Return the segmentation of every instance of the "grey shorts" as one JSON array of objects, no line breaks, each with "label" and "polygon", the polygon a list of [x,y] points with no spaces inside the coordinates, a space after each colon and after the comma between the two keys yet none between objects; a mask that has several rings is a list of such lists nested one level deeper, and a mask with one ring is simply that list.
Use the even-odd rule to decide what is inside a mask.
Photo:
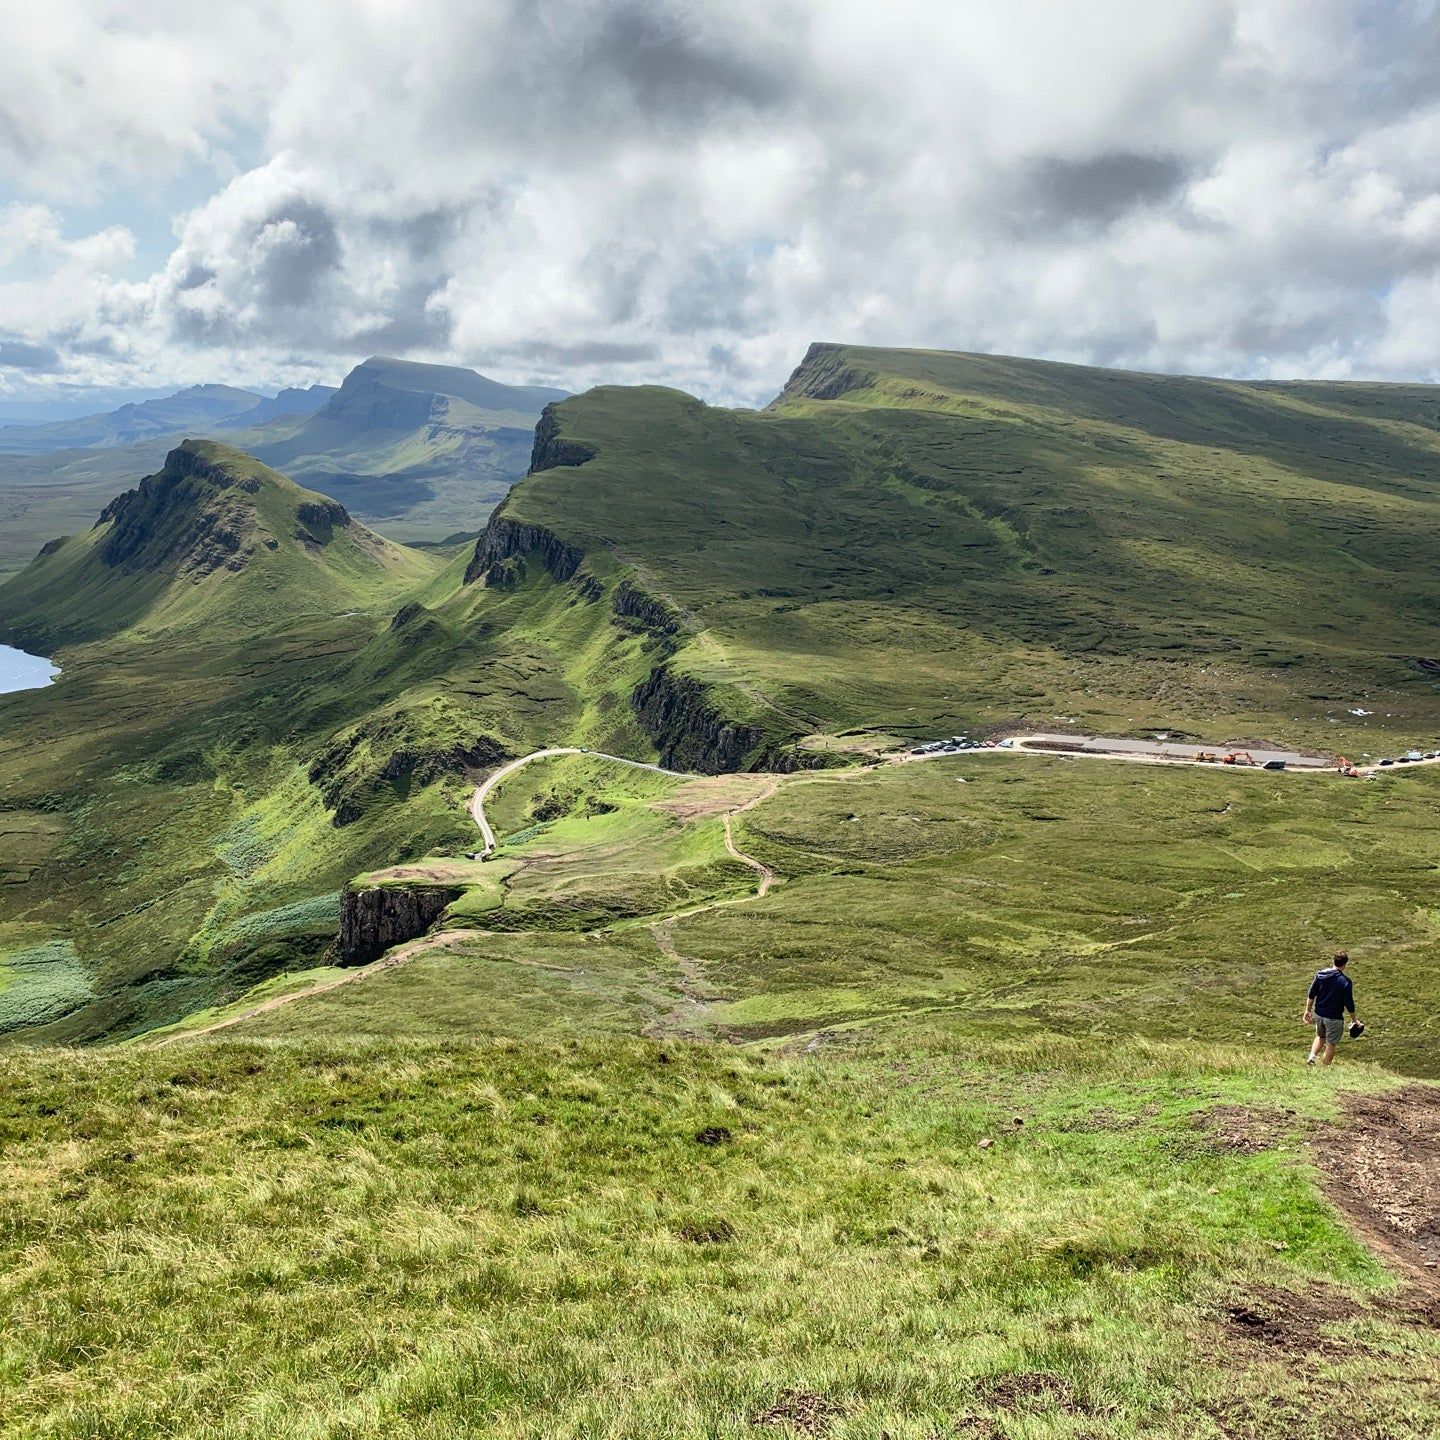
[{"label": "grey shorts", "polygon": [[1345,1027],[1345,1021],[1343,1017],[1335,1018],[1316,1016],[1315,1021],[1316,1036],[1327,1044],[1338,1045],[1342,1038]]}]

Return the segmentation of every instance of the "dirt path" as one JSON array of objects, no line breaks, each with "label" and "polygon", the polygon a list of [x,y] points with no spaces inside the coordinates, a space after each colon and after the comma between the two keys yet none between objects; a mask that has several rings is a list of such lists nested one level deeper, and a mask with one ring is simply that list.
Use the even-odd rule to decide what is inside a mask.
[{"label": "dirt path", "polygon": [[1331,1200],[1371,1247],[1410,1283],[1409,1307],[1423,1312],[1431,1324],[1440,1325],[1440,1085],[1413,1084],[1394,1090],[1352,1097],[1346,1104],[1346,1118],[1338,1125],[1327,1127],[1315,1138],[1315,1157]]},{"label": "dirt path", "polygon": [[484,802],[495,786],[525,766],[536,760],[567,755],[584,755],[631,767],[678,778],[690,778],[684,774],[653,763],[638,761],[582,747],[549,747],[531,753],[509,762],[492,773],[475,788],[468,807],[470,815],[481,832],[483,846],[479,854],[483,857],[493,853],[496,847],[496,837],[485,813]]},{"label": "dirt path", "polygon": [[209,1035],[279,1009],[292,1003],[334,990],[404,964],[422,951],[453,944],[464,939],[473,938],[475,931],[457,930],[423,936],[386,953],[382,958],[368,965],[356,967],[340,977],[271,998],[236,1014],[193,1029],[179,1031],[155,1041],[150,1048],[158,1049],[183,1041]]},{"label": "dirt path", "polygon": [[[702,1022],[709,1007],[718,998],[706,983],[699,961],[682,953],[674,941],[674,927],[680,920],[716,909],[765,897],[777,878],[772,868],[740,849],[734,839],[733,820],[773,796],[781,783],[777,777],[749,799],[724,812],[722,818],[725,848],[732,857],[754,870],[759,879],[754,896],[729,897],[693,906],[651,923],[649,929],[662,955],[674,964],[678,973],[679,997],[668,1012],[646,1026],[645,1033],[651,1036],[681,1032],[696,1033],[694,1022]],[[726,1038],[735,1038],[722,1030]]]},{"label": "dirt path", "polygon": [[734,818],[755,808],[774,795],[779,787],[780,782],[778,777],[763,790],[744,803],[725,813],[723,821],[725,847],[734,858],[756,871],[759,877],[758,889],[756,898],[763,898],[769,891],[776,878],[772,868],[737,847],[734,838],[732,825]]}]

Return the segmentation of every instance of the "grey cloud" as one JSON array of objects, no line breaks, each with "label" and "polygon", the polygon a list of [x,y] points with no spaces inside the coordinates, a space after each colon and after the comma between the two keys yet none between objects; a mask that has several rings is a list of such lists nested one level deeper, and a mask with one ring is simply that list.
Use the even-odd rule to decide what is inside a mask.
[{"label": "grey cloud", "polygon": [[1110,224],[1137,207],[1159,204],[1179,191],[1190,177],[1193,166],[1182,157],[1171,154],[1150,154],[1134,151],[1118,151],[1081,159],[1046,156],[1035,162],[1029,175],[1028,192],[1041,220],[1050,223]]},{"label": "grey cloud", "polygon": [[263,257],[256,269],[256,283],[265,304],[274,307],[303,307],[316,299],[320,288],[341,265],[341,243],[335,220],[322,205],[308,200],[295,200],[274,208],[256,228],[254,240],[263,247]]},{"label": "grey cloud", "polygon": [[610,342],[597,340],[572,344],[537,341],[512,347],[510,353],[517,360],[557,365],[583,367],[599,364],[630,364],[653,361],[659,358],[661,352],[656,344],[645,342]]},{"label": "grey cloud", "polygon": [[787,69],[773,52],[767,54],[758,46],[748,50],[731,39],[699,35],[693,17],[669,5],[630,0],[607,8],[584,48],[579,68],[582,81],[589,83],[619,80],[643,111],[693,116],[698,112],[737,104],[762,111],[773,109],[795,92],[794,69]]},{"label": "grey cloud", "polygon": [[58,367],[60,360],[59,351],[47,344],[36,344],[17,338],[0,336],[0,367],[29,371],[50,371]]}]

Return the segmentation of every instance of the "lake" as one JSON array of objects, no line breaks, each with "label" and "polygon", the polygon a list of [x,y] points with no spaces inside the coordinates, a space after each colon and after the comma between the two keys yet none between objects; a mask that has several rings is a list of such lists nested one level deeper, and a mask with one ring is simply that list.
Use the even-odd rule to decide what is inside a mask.
[{"label": "lake", "polygon": [[60,672],[48,659],[31,655],[12,647],[0,644],[0,694],[43,687],[51,683]]}]

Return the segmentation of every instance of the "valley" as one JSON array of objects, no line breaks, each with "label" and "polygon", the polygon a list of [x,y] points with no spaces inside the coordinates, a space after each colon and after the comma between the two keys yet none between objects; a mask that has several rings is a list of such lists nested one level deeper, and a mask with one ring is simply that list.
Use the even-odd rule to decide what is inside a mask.
[{"label": "valley", "polygon": [[[1372,1377],[1345,1412],[1346,1434],[1409,1437],[1440,1423],[1433,1267],[1440,1233],[1425,1145],[1440,1072],[1439,767],[1392,761],[1440,739],[1440,445],[1417,387],[1277,386],[1125,374],[997,357],[816,345],[767,411],[725,410],[656,386],[534,397],[533,434],[488,391],[454,392],[437,420],[426,367],[365,372],[252,454],[247,432],[181,442],[0,587],[0,642],[55,660],[54,684],[0,696],[0,1288],[12,1338],[0,1371],[0,1435],[689,1435],[1257,1437],[1291,1433],[1350,1369]],[[475,535],[418,543],[364,519],[421,473],[383,436],[429,433],[448,486],[481,491],[441,434],[469,406],[522,436],[530,468]],[[1348,948],[1368,1032],[1328,1071],[1304,1069],[1303,986],[1335,949]],[[982,748],[910,753],[954,733]]]}]

